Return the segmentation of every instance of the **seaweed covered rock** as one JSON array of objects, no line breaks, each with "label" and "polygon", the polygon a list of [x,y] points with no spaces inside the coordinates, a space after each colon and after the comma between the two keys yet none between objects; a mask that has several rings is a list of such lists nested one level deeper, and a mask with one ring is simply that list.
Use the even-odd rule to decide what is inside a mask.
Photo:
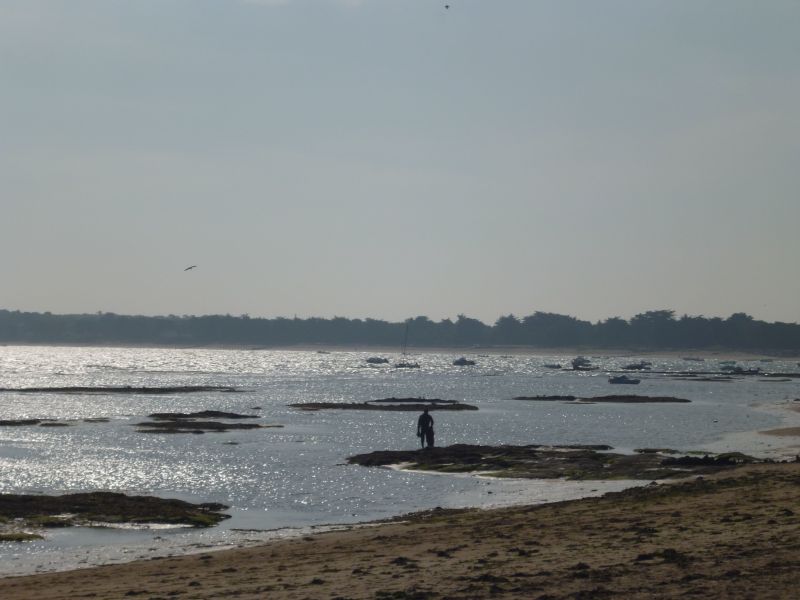
[{"label": "seaweed covered rock", "polygon": [[493,476],[545,479],[600,480],[616,479],[649,480],[685,477],[691,474],[706,474],[733,467],[746,462],[756,462],[750,457],[743,458],[721,455],[715,459],[691,457],[689,461],[682,462],[658,450],[643,453],[627,454],[611,453],[609,446],[545,446],[537,445],[515,446],[454,445],[447,447],[418,450],[379,451],[350,457],[347,462],[364,466],[378,466],[399,465],[407,469],[451,473],[480,473]]},{"label": "seaweed covered rock", "polygon": [[756,462],[764,462],[758,460],[753,457],[737,452],[714,455],[692,456],[668,457],[662,460],[661,464],[665,466],[680,466],[684,467],[703,466],[734,466],[742,464],[748,464]]},{"label": "seaweed covered rock", "polygon": [[478,407],[454,400],[431,399],[421,398],[393,398],[389,398],[360,402],[342,403],[332,402],[292,403],[290,407],[308,411],[314,411],[326,409],[355,410],[405,411],[440,410],[455,411],[478,410]]},{"label": "seaweed covered rock", "polygon": [[216,421],[199,421],[179,419],[169,420],[148,421],[137,423],[138,431],[145,433],[191,433],[224,432],[232,430],[242,430],[257,429],[265,427],[259,424],[249,423],[228,423]]},{"label": "seaweed covered rock", "polygon": [[160,420],[180,420],[187,419],[210,418],[233,419],[257,419],[260,415],[247,415],[235,413],[212,410],[207,410],[191,413],[153,413],[147,416],[150,418]]},{"label": "seaweed covered rock", "polygon": [[143,524],[155,523],[181,525],[188,527],[210,527],[231,516],[221,512],[229,507],[218,503],[192,503],[176,499],[168,499],[151,496],[133,496],[112,492],[90,492],[54,496],[46,495],[32,495],[0,494],[0,519],[6,522],[20,518],[24,526],[40,528],[83,526],[99,523],[108,524],[132,523]]},{"label": "seaweed covered rock", "polygon": [[266,425],[251,423],[200,420],[213,418],[239,421],[245,419],[259,419],[259,415],[249,415],[211,410],[206,410],[192,413],[155,413],[148,415],[153,420],[134,424],[140,429],[136,430],[143,433],[191,433],[200,434],[208,432],[223,432],[231,430],[242,430],[281,427],[281,425]]},{"label": "seaweed covered rock", "polygon": [[226,386],[193,386],[186,386],[74,386],[52,387],[32,387],[12,388],[0,387],[0,393],[6,392],[17,393],[50,393],[73,394],[180,394],[212,392],[240,392],[238,388]]},{"label": "seaweed covered rock", "polygon": [[571,395],[547,395],[525,396],[517,396],[512,399],[516,400],[539,401],[563,401],[568,402],[573,401],[607,403],[688,403],[692,401],[681,398],[665,396],[648,396],[624,394],[609,395],[586,397],[578,397]]}]

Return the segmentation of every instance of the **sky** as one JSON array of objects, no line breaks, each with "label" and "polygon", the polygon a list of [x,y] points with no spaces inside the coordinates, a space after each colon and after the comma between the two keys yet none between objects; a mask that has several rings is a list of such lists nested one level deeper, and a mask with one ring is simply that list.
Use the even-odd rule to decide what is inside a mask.
[{"label": "sky", "polygon": [[689,315],[723,316],[742,311],[768,321],[800,322],[800,67],[800,3],[795,0],[449,0],[359,0],[2,0],[0,15],[0,309],[65,313],[174,314],[376,318],[396,321],[423,314],[435,320],[465,314],[492,324],[500,315],[555,312],[593,321],[665,308]]}]

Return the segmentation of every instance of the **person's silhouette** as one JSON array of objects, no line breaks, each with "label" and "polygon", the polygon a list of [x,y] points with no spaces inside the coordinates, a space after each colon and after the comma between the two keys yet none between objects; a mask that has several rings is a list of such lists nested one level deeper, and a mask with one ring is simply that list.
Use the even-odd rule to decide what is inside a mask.
[{"label": "person's silhouette", "polygon": [[426,447],[431,448],[434,446],[434,432],[433,427],[434,421],[428,412],[428,409],[424,409],[423,413],[418,420],[417,435],[420,439],[422,448]]}]

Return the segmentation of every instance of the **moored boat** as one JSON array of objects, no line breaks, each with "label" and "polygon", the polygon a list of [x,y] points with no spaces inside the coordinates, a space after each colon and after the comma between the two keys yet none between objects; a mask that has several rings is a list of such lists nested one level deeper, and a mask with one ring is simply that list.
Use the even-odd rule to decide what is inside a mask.
[{"label": "moored boat", "polygon": [[473,360],[470,360],[464,357],[461,357],[455,360],[451,363],[455,366],[473,366],[477,363]]},{"label": "moored boat", "polygon": [[622,368],[625,370],[650,370],[652,364],[651,362],[643,360],[638,362],[627,365]]},{"label": "moored boat", "polygon": [[573,370],[582,371],[589,371],[596,370],[598,367],[593,366],[587,357],[579,356],[571,361],[571,363]]},{"label": "moored boat", "polygon": [[408,334],[409,326],[407,321],[402,345],[401,354],[402,358],[400,362],[395,364],[393,368],[404,369],[413,369],[421,367],[417,362],[411,362],[407,360],[407,354]]}]

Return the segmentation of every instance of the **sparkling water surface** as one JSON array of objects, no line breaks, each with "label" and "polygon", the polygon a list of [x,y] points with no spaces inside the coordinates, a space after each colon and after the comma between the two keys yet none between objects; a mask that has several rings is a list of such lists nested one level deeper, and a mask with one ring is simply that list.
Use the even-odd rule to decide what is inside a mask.
[{"label": "sparkling water surface", "polygon": [[[609,385],[607,373],[635,361],[636,357],[593,357],[600,371],[578,372],[549,370],[543,366],[554,361],[567,365],[572,356],[474,355],[475,367],[453,367],[457,353],[428,353],[412,356],[421,369],[392,369],[399,356],[386,353],[391,365],[369,366],[364,360],[376,352],[334,352],[254,350],[49,347],[0,347],[0,387],[232,386],[243,391],[160,395],[94,393],[76,394],[1,392],[0,419],[40,418],[71,421],[68,427],[0,427],[0,493],[60,493],[100,489],[228,504],[233,518],[213,530],[116,532],[90,530],[49,532],[47,541],[28,544],[0,544],[0,575],[69,567],[217,545],[236,545],[258,540],[255,531],[368,521],[426,508],[495,504],[565,498],[621,488],[620,482],[606,488],[595,482],[525,482],[411,473],[346,465],[348,455],[382,449],[417,448],[416,413],[367,411],[300,411],[286,405],[305,402],[359,402],[394,396],[455,399],[480,407],[478,411],[434,412],[437,444],[608,444],[623,452],[642,447],[666,447],[681,450],[720,449],[732,434],[776,427],[794,415],[784,408],[800,397],[800,380],[767,382],[758,377],[740,377],[729,383],[682,381],[658,373],[633,373],[643,381],[639,386]],[[153,412],[190,412],[213,409],[261,416],[259,422],[283,427],[198,435],[138,433],[135,426]],[[589,404],[519,401],[513,396],[547,394],[590,396],[615,393],[673,396],[690,399],[690,404]],[[690,362],[677,358],[650,358],[654,371],[718,371],[718,361]],[[797,372],[797,362],[775,360],[766,364],[755,360],[738,364],[774,372]],[[768,453],[772,442],[761,440],[738,450]],[[109,418],[108,423],[85,423],[85,418]]]}]

